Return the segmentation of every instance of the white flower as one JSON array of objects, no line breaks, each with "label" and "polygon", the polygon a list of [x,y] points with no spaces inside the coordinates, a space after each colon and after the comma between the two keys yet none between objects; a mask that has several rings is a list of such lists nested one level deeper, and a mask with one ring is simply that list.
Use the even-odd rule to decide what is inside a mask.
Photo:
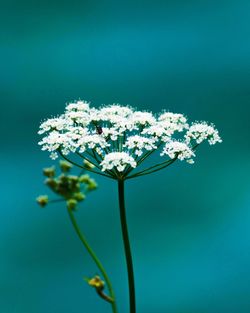
[{"label": "white flower", "polygon": [[189,143],[192,139],[196,141],[198,145],[204,141],[204,140],[208,140],[209,144],[212,145],[216,144],[217,142],[221,144],[222,140],[219,135],[218,130],[215,129],[213,125],[209,125],[205,122],[200,122],[202,123],[194,123],[189,129],[186,134],[185,139],[186,137],[186,142]]},{"label": "white flower", "polygon": [[104,137],[98,134],[91,134],[93,135],[88,135],[81,137],[78,141],[79,150],[80,152],[84,152],[87,149],[95,149],[96,147],[103,148],[103,149],[109,147],[110,144],[108,144]]},{"label": "white flower", "polygon": [[[184,159],[191,163],[193,162],[194,153],[192,149],[206,139],[211,145],[222,141],[217,131],[213,126],[204,122],[188,125],[186,117],[182,114],[178,114],[170,112],[164,112],[159,115],[154,115],[150,112],[142,111],[137,111],[129,106],[123,106],[116,104],[105,106],[99,108],[91,108],[87,102],[83,101],[78,101],[73,103],[69,103],[66,107],[65,113],[59,117],[51,118],[41,124],[38,133],[44,136],[39,143],[43,150],[50,151],[52,159],[56,157],[58,152],[64,155],[71,153],[81,153],[83,157],[91,158],[96,166],[101,164],[102,171],[115,169],[112,174],[117,176],[117,171],[122,172],[129,166],[133,168],[139,165],[154,151],[159,151],[159,147],[164,146],[161,156],[168,155],[171,159],[176,158],[182,160]],[[183,131],[187,132],[182,135]]]},{"label": "white flower", "polygon": [[89,109],[89,104],[88,102],[79,100],[79,101],[73,103],[69,103],[66,107],[66,111],[88,111]]},{"label": "white flower", "polygon": [[185,159],[190,163],[192,164],[193,162],[192,157],[196,156],[195,155],[191,148],[185,143],[184,142],[174,141],[170,141],[166,143],[164,148],[160,156],[167,155],[172,159],[176,158],[176,157],[181,160],[185,160]]},{"label": "white flower", "polygon": [[119,133],[127,131],[125,130],[130,130],[134,129],[134,124],[132,119],[133,113],[133,109],[127,106],[122,106],[115,104],[114,105],[110,105],[105,107],[103,107],[99,110],[95,110],[94,112],[91,112],[92,118],[93,121],[102,122],[106,123],[109,127],[114,127]]},{"label": "white flower", "polygon": [[188,129],[187,118],[182,114],[177,114],[169,112],[164,112],[166,113],[161,114],[158,119],[160,125],[166,129],[167,130],[168,129],[172,136],[172,134],[177,131],[181,133],[184,129]]},{"label": "white flower", "polygon": [[153,138],[149,138],[137,135],[133,136],[128,137],[126,142],[123,147],[127,147],[129,149],[133,149],[135,154],[138,156],[142,155],[144,149],[150,151],[150,150],[157,149],[157,147],[155,144],[156,140]]},{"label": "white flower", "polygon": [[54,160],[58,158],[58,153],[54,152],[53,151],[50,155],[51,159]]},{"label": "white flower", "polygon": [[91,121],[91,119],[89,113],[81,111],[67,111],[65,114],[65,118],[68,120],[72,120],[72,125],[74,122],[81,125],[82,126],[87,126]]},{"label": "white flower", "polygon": [[121,126],[121,124],[124,124],[126,120],[130,117],[133,111],[132,110],[130,107],[117,105],[112,105],[104,107],[103,107],[99,110],[95,112],[95,120],[98,121],[106,121],[112,124],[117,126]]},{"label": "white flower", "polygon": [[54,118],[47,119],[47,120],[40,125],[39,129],[38,134],[43,134],[43,133],[55,130],[59,130],[58,131],[62,130],[70,124],[70,122],[64,118],[63,114],[62,116]]},{"label": "white flower", "polygon": [[115,168],[120,172],[124,171],[124,169],[128,166],[130,166],[134,168],[136,167],[136,162],[132,156],[125,152],[112,152],[107,154],[106,154],[103,160],[100,164],[102,167],[102,171],[111,170],[114,168]]},{"label": "white flower", "polygon": [[156,121],[156,119],[151,112],[138,111],[134,111],[132,115],[132,121],[134,125],[153,125]]},{"label": "white flower", "polygon": [[109,136],[112,141],[116,141],[118,138],[118,136],[122,135],[122,131],[118,130],[116,127],[103,127],[102,130],[103,135],[104,135],[108,140]]},{"label": "white flower", "polygon": [[143,135],[147,135],[156,139],[158,139],[164,142],[166,142],[170,138],[173,133],[173,130],[170,128],[164,127],[158,122],[157,122],[153,125],[143,129],[142,134]]},{"label": "white flower", "polygon": [[46,150],[54,153],[51,153],[51,158],[54,159],[57,155],[56,151],[63,146],[65,154],[67,154],[69,150],[65,148],[69,145],[67,145],[67,139],[65,135],[66,134],[61,134],[60,132],[53,130],[48,136],[43,138],[38,144],[42,146],[42,150]]},{"label": "white flower", "polygon": [[132,114],[133,112],[133,111],[130,107],[126,106],[122,106],[115,104],[112,105],[103,107],[99,110],[101,120],[102,119],[112,120],[112,118],[117,117],[121,117],[126,118]]},{"label": "white flower", "polygon": [[158,119],[160,121],[169,121],[173,123],[180,124],[185,126],[189,126],[187,124],[187,118],[182,114],[175,113],[169,112],[165,112],[161,114],[160,115]]}]

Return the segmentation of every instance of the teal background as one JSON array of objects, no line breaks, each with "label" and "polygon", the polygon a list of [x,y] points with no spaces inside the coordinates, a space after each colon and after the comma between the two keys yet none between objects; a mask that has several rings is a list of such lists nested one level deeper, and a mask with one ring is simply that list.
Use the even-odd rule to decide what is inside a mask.
[{"label": "teal background", "polygon": [[[97,272],[72,229],[64,207],[57,204],[41,210],[34,202],[35,196],[46,192],[40,169],[53,163],[44,152],[39,151],[37,130],[41,119],[63,112],[65,103],[80,98],[92,101],[92,105],[117,102],[156,112],[165,109],[186,114],[192,120],[207,120],[215,123],[224,139],[223,144],[211,147],[205,144],[199,150],[195,165],[178,163],[164,171],[128,182],[126,192],[128,218],[135,265],[138,313],[250,313],[250,212],[249,208],[250,106],[250,2],[242,0],[212,1],[73,1],[1,1],[1,79],[0,85],[1,99],[0,123],[1,137],[0,283],[0,313],[56,313],[111,312],[109,305],[100,300],[81,278]],[[88,198],[77,215],[79,222],[110,273],[117,295],[120,313],[128,312],[127,285],[118,214],[116,186],[113,182],[97,177],[100,188]]]}]

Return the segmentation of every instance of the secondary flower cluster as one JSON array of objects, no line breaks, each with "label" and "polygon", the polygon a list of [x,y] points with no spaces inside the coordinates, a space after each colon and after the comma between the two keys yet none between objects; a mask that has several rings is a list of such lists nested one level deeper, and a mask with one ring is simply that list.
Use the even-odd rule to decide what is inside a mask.
[{"label": "secondary flower cluster", "polygon": [[77,101],[66,106],[65,113],[58,117],[48,119],[40,125],[39,134],[45,135],[39,143],[43,150],[49,151],[52,159],[55,159],[59,153],[64,156],[73,153],[87,159],[94,164],[102,171],[110,174],[127,172],[138,166],[146,157],[156,150],[159,150],[159,154],[163,157],[167,156],[171,159],[178,159],[187,161],[193,164],[193,157],[195,157],[194,148],[206,139],[211,145],[222,141],[214,125],[203,122],[196,122],[189,125],[186,117],[182,114],[177,114],[169,112],[163,112],[154,116],[151,112],[138,111],[128,106],[123,106],[116,104],[100,107],[102,108],[91,108],[87,102],[83,101]]},{"label": "secondary flower cluster", "polygon": [[[61,198],[54,200],[50,200],[47,195],[42,195],[36,198],[38,203],[41,207],[45,207],[49,202],[66,201],[68,209],[75,210],[79,202],[85,200],[87,193],[96,189],[97,185],[94,179],[90,178],[88,174],[82,174],[78,176],[69,173],[73,165],[68,162],[60,159],[59,166],[61,171],[60,175],[56,176],[56,171],[55,167],[44,168],[43,173],[46,178],[45,183],[52,191]],[[86,166],[90,166],[87,162]]]}]

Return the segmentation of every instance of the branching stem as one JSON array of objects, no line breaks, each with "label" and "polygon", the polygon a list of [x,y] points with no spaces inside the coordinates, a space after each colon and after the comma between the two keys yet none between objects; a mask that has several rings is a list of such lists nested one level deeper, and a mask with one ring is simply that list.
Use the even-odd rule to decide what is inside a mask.
[{"label": "branching stem", "polygon": [[74,228],[79,238],[83,244],[89,254],[100,271],[107,285],[108,290],[110,295],[110,299],[112,299],[112,301],[108,301],[107,299],[105,300],[111,303],[113,313],[117,313],[114,290],[113,290],[111,282],[102,264],[88,243],[86,239],[82,233],[78,225],[73,212],[72,210],[68,209],[68,211],[69,217]]}]

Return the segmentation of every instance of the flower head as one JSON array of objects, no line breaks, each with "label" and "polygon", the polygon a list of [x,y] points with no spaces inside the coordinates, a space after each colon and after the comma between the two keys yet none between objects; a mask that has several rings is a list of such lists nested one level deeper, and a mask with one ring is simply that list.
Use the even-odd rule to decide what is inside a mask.
[{"label": "flower head", "polygon": [[222,141],[215,127],[204,122],[196,123],[189,125],[187,119],[183,114],[168,112],[164,112],[158,115],[145,111],[138,111],[129,106],[122,106],[118,104],[107,105],[100,108],[91,108],[88,102],[79,100],[73,103],[69,103],[66,107],[65,113],[58,117],[49,119],[41,124],[39,134],[44,136],[39,143],[43,149],[50,152],[52,158],[56,158],[58,153],[65,157],[71,153],[86,160],[91,164],[95,166],[95,170],[88,165],[88,170],[101,173],[105,171],[105,176],[113,177],[128,175],[134,168],[138,166],[151,154],[155,151],[159,151],[158,155],[162,156],[167,163],[166,156],[172,159],[186,160],[190,163],[193,163],[194,151],[199,144],[205,140],[212,144]]},{"label": "flower head", "polygon": [[205,140],[208,140],[209,144],[212,145],[216,144],[217,142],[221,144],[222,140],[219,135],[218,130],[215,129],[214,125],[209,125],[205,122],[200,122],[202,123],[195,123],[190,127],[185,136],[187,142],[191,142],[189,141],[194,140],[199,144],[201,143]]},{"label": "flower head", "polygon": [[187,160],[188,162],[189,163],[193,161],[192,159],[195,155],[192,149],[186,143],[177,141],[170,141],[166,143],[163,150],[160,156],[167,155],[172,159],[177,158],[180,160]]},{"label": "flower head", "polygon": [[73,103],[69,103],[66,107],[66,111],[69,112],[85,112],[89,110],[89,104],[88,102],[79,100],[79,101]]},{"label": "flower head", "polygon": [[124,169],[128,166],[130,166],[134,168],[136,167],[136,162],[132,156],[125,152],[112,152],[107,154],[106,154],[103,160],[100,165],[102,166],[102,171],[111,170],[114,168],[115,168],[120,172],[124,171]]},{"label": "flower head", "polygon": [[156,139],[154,138],[150,138],[142,136],[136,135],[128,137],[124,145],[124,147],[126,147],[131,150],[132,149],[137,156],[138,156],[142,155],[144,150],[151,151],[149,150],[157,149],[156,143]]},{"label": "flower head", "polygon": [[39,129],[38,134],[42,134],[48,132],[56,130],[56,131],[60,131],[64,130],[64,128],[68,126],[70,122],[71,121],[67,120],[62,116],[61,117],[53,118],[51,118],[47,120],[42,123],[41,124]]},{"label": "flower head", "polygon": [[158,119],[160,123],[164,126],[171,128],[171,125],[174,131],[178,131],[180,132],[188,128],[187,119],[183,114],[178,114],[170,112],[165,112],[161,114]]}]

